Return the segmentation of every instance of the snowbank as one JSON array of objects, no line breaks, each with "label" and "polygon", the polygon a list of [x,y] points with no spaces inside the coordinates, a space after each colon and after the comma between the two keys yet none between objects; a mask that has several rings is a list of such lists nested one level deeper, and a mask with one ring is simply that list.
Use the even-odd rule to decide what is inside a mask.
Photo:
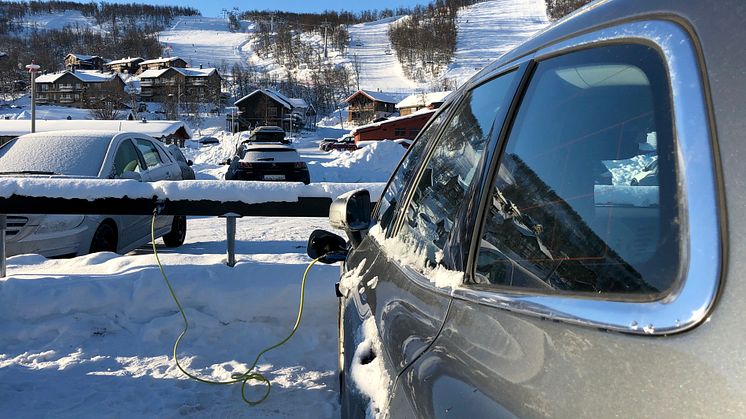
[{"label": "snowbank", "polygon": [[353,152],[337,151],[332,154],[335,158],[328,162],[310,162],[309,166],[312,181],[333,182],[386,182],[396,168],[407,149],[395,142],[386,140],[373,143],[363,148]]}]

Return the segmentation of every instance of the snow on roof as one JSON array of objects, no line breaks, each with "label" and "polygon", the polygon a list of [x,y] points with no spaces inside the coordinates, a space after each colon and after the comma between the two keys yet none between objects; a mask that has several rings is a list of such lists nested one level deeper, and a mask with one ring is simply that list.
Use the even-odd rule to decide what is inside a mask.
[{"label": "snow on roof", "polygon": [[72,56],[77,58],[82,61],[89,61],[95,58],[99,58],[103,59],[102,57],[95,55],[89,55],[73,53],[69,53],[68,56]]},{"label": "snow on roof", "polygon": [[361,89],[354,93],[345,100],[345,102],[349,102],[353,98],[359,94],[362,94],[375,101],[387,103],[391,103],[395,104],[399,101],[388,94],[383,92],[379,92],[368,90],[363,90]]},{"label": "snow on roof", "polygon": [[294,108],[308,108],[309,106],[305,100],[301,98],[289,98],[290,103],[291,103]]},{"label": "snow on roof", "polygon": [[150,69],[145,71],[140,74],[139,78],[157,78],[161,76],[166,72],[171,70],[176,71],[180,73],[186,77],[206,77],[217,71],[215,68],[190,68],[171,67],[164,69]]},{"label": "snow on roof", "polygon": [[53,83],[66,74],[71,74],[83,82],[88,83],[106,82],[114,79],[114,78],[119,76],[114,73],[103,73],[97,70],[77,70],[73,72],[66,70],[61,72],[46,74],[36,77],[36,83]]},{"label": "snow on roof", "polygon": [[161,57],[157,59],[146,60],[141,63],[146,65],[149,64],[153,64],[171,62],[181,58],[177,57],[167,57],[165,58]]},{"label": "snow on roof", "polygon": [[118,60],[114,60],[107,63],[109,65],[124,64],[133,62],[137,60],[143,60],[143,58],[139,57],[130,57],[126,58],[122,58]]},{"label": "snow on roof", "polygon": [[396,109],[414,107],[426,107],[434,103],[440,103],[444,102],[447,96],[451,94],[451,91],[440,91],[442,92],[420,93],[412,94],[395,105]]},{"label": "snow on roof", "polygon": [[386,124],[394,122],[413,118],[418,117],[424,115],[428,115],[432,116],[437,110],[426,109],[422,109],[407,115],[393,118],[389,118],[381,121],[360,126],[354,129],[351,133],[353,135],[361,131],[379,127]]},{"label": "snow on roof", "polygon": [[284,95],[274,90],[270,89],[258,89],[241,98],[233,104],[237,106],[241,102],[248,99],[254,95],[262,93],[268,96],[289,110],[293,110],[294,106],[291,99]]},{"label": "snow on roof", "polygon": [[[119,132],[135,132],[145,134],[157,138],[165,137],[176,134],[182,128],[187,136],[191,137],[191,133],[182,121],[149,121],[148,122],[123,120],[64,120],[36,120],[36,132],[87,130]],[[14,137],[31,133],[31,120],[0,120],[0,137]]]}]

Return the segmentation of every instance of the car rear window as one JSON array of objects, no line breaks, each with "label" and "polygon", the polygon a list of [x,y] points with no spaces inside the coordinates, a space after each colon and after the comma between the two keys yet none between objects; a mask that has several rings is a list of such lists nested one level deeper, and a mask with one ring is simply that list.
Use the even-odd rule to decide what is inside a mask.
[{"label": "car rear window", "polygon": [[680,258],[680,223],[669,83],[665,66],[656,50],[643,45],[614,45],[574,52],[539,63],[518,111],[497,170],[483,230],[476,270],[476,282],[545,293],[576,293],[614,298],[656,298],[673,286],[679,274]]},{"label": "car rear window", "polygon": [[97,176],[99,172],[112,138],[88,136],[35,135],[30,137],[23,136],[11,141],[0,148],[0,172],[49,172],[57,174],[76,176]]}]

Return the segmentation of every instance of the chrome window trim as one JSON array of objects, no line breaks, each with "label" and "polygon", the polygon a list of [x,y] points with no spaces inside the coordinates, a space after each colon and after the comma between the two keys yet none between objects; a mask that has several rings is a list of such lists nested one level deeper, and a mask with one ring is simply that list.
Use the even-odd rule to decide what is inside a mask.
[{"label": "chrome window trim", "polygon": [[528,294],[522,289],[520,294],[497,290],[471,289],[466,285],[453,291],[453,297],[515,312],[601,329],[642,335],[663,335],[685,331],[705,320],[716,298],[720,281],[722,247],[720,233],[717,184],[704,89],[700,67],[692,40],[685,30],[674,22],[659,20],[648,20],[621,24],[578,36],[538,50],[531,58],[537,61],[582,48],[625,42],[652,44],[659,50],[667,67],[672,98],[674,131],[681,199],[684,204],[682,233],[685,239],[682,244],[683,278],[675,289],[659,300],[648,302],[612,301],[592,298]]}]

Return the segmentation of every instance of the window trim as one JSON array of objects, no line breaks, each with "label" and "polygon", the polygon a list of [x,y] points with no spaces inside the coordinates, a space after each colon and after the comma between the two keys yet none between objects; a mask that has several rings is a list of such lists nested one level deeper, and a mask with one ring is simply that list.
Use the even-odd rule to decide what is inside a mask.
[{"label": "window trim", "polygon": [[[656,20],[645,20],[621,24],[589,33],[545,47],[520,60],[539,61],[581,49],[621,43],[643,43],[658,48],[668,72],[672,105],[673,132],[683,207],[681,211],[682,223],[681,233],[686,239],[682,243],[682,278],[673,289],[661,299],[647,302],[629,301],[614,301],[576,296],[532,294],[529,290],[508,291],[504,289],[486,290],[482,287],[466,284],[452,293],[455,298],[533,316],[601,329],[640,335],[664,335],[686,331],[696,326],[705,320],[713,306],[719,289],[722,259],[722,241],[718,190],[710,127],[705,96],[705,86],[694,42],[682,27],[670,21]],[[481,239],[483,219],[478,219],[479,234],[474,234],[467,273],[473,277],[478,248],[473,245]],[[502,153],[498,153],[491,165],[496,166]],[[697,176],[684,176],[694,172]]]}]

